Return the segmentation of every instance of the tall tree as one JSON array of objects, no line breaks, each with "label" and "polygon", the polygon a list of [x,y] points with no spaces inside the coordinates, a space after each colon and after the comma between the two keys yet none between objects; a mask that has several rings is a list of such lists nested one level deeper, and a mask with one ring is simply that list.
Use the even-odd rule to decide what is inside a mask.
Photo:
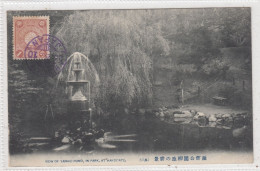
[{"label": "tall tree", "polygon": [[167,42],[163,37],[159,26],[152,23],[149,24],[147,18],[149,18],[150,14],[143,11],[137,11],[133,10],[129,11],[122,10],[108,11],[91,11],[77,12],[65,18],[60,30],[56,34],[66,45],[70,53],[77,51],[87,55],[94,64],[97,70],[101,80],[100,89],[100,101],[103,106],[110,107],[114,105],[118,106],[127,106],[134,104],[144,105],[151,103],[152,93],[152,86],[151,82],[152,78],[152,57],[157,55],[159,56],[165,53],[169,50]]}]

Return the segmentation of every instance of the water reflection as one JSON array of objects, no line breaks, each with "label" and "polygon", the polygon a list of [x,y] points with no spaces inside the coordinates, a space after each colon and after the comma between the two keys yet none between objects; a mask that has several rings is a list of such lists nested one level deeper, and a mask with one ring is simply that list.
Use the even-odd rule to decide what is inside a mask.
[{"label": "water reflection", "polygon": [[[186,151],[215,150],[237,151],[246,150],[252,150],[252,128],[249,124],[244,126],[233,124],[232,127],[223,125],[219,125],[215,122],[201,121],[195,121],[190,118],[172,118],[165,119],[159,118],[153,115],[149,115],[129,114],[129,115],[109,117],[100,121],[100,125],[105,125],[104,129],[105,131],[104,136],[94,140],[90,147],[84,150],[79,148],[74,147],[70,144],[66,144],[59,146],[55,146],[55,144],[49,144],[48,148],[43,148],[44,152],[48,149],[53,152],[63,151],[64,152],[86,152],[90,151],[101,152],[145,152],[168,151]],[[42,125],[37,125],[27,124],[30,135],[27,136],[49,136],[50,128],[44,130]],[[40,151],[38,148],[36,151]]]},{"label": "water reflection", "polygon": [[[136,141],[131,143],[117,142],[112,142],[110,143],[116,146],[115,151],[165,151],[172,150],[176,151],[203,150],[252,150],[252,128],[246,126],[246,129],[242,130],[246,132],[243,134],[237,132],[241,131],[236,128],[231,129],[231,128],[226,126],[218,127],[211,122],[192,122],[190,119],[186,120],[182,118],[174,119],[174,122],[165,121],[159,118],[153,116],[147,115],[142,116],[138,115],[130,115],[123,118],[114,118],[110,125],[110,130],[115,134],[136,134]],[[234,133],[242,136],[234,136]]]},{"label": "water reflection", "polygon": [[[117,146],[115,145],[110,144],[110,143],[117,142],[136,142],[136,140],[132,138],[135,138],[136,136],[136,134],[117,135],[113,135],[113,133],[111,132],[107,132],[103,135],[105,136],[101,138],[95,140],[96,143],[97,141],[98,146],[102,148],[111,149],[117,148]],[[132,139],[129,139],[130,138]]]}]

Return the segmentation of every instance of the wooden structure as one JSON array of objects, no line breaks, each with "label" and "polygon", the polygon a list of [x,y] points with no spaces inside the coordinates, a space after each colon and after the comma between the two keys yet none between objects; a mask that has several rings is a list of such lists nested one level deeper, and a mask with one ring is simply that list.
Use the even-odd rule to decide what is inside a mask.
[{"label": "wooden structure", "polygon": [[217,105],[227,105],[227,103],[228,99],[224,97],[216,96],[215,96],[211,99],[213,99],[213,103]]}]

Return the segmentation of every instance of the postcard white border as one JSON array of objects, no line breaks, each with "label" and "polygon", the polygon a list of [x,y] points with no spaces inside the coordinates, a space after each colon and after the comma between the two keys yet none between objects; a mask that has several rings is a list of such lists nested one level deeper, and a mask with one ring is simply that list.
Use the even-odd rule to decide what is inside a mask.
[{"label": "postcard white border", "polygon": [[[111,1],[107,0],[91,1],[53,1],[49,0],[45,1],[37,0],[39,1],[3,1],[1,5],[2,9],[1,14],[0,46],[1,50],[0,52],[1,56],[0,61],[0,117],[0,163],[1,168],[7,170],[34,170],[38,169],[45,170],[87,170],[146,170],[185,170],[183,169],[196,170],[200,169],[208,170],[212,169],[217,170],[229,169],[253,170],[260,166],[260,133],[257,131],[260,130],[260,119],[259,115],[260,109],[260,76],[257,74],[260,74],[260,30],[260,1],[254,1],[233,0],[225,1],[227,0],[211,1],[185,1],[157,1],[153,0],[139,1],[124,0],[120,1]],[[6,12],[9,10],[74,10],[97,9],[134,9],[157,8],[202,8],[205,7],[251,7],[252,25],[252,58],[253,66],[252,64],[253,76],[253,117],[254,121],[253,123],[254,137],[254,163],[250,164],[208,165],[176,165],[166,166],[162,165],[144,166],[103,166],[95,167],[97,166],[83,167],[67,167],[69,168],[59,167],[54,168],[46,167],[28,167],[24,168],[18,167],[8,167],[8,113],[7,88],[8,90],[7,81],[7,19]]]}]

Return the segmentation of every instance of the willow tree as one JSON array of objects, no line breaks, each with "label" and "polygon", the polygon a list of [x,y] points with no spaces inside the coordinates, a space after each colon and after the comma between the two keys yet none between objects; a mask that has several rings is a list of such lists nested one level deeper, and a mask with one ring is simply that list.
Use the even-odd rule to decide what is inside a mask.
[{"label": "willow tree", "polygon": [[96,68],[100,78],[100,93],[99,104],[104,107],[109,108],[129,107],[132,105],[139,105],[141,106],[150,104],[152,100],[152,55],[156,56],[156,52],[160,55],[166,51],[168,46],[167,41],[162,37],[160,27],[154,23],[147,24],[147,18],[152,15],[146,11],[128,10],[104,10],[100,11],[96,10],[94,11],[88,11],[76,12],[65,18],[56,36],[64,42],[67,49],[70,54],[76,51],[88,56]]}]

